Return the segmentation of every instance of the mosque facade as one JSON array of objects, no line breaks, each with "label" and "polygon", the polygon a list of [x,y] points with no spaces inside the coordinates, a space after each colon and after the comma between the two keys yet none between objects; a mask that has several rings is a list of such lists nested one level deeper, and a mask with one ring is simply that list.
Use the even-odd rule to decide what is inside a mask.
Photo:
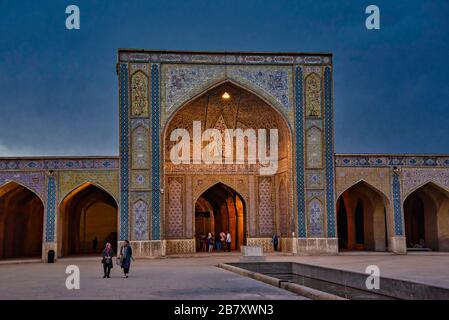
[{"label": "mosque facade", "polygon": [[[136,256],[152,257],[200,253],[206,249],[202,239],[209,233],[217,236],[222,232],[231,233],[231,250],[239,250],[241,245],[259,245],[267,252],[273,251],[272,239],[275,234],[280,238],[280,251],[296,254],[337,254],[343,251],[387,251],[399,254],[420,250],[449,251],[449,155],[375,154],[335,154],[334,147],[333,63],[331,53],[268,53],[160,51],[119,49],[116,69],[118,78],[119,155],[112,157],[20,157],[0,158],[0,259],[39,257],[45,261],[50,250],[54,250],[57,257],[97,253],[108,241],[116,246],[129,239]],[[207,146],[219,133],[219,146],[229,146],[229,154]],[[276,154],[275,170],[263,172],[271,163],[263,162],[264,156]],[[271,144],[271,129],[276,131],[276,144]],[[244,138],[241,145],[234,141],[239,134]],[[227,132],[234,132],[236,137],[229,137]]]}]

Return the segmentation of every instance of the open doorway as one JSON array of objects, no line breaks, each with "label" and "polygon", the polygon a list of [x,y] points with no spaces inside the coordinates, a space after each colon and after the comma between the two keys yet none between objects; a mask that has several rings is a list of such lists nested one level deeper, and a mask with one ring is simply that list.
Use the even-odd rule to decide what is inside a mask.
[{"label": "open doorway", "polygon": [[[196,252],[206,252],[208,246],[205,240],[210,232],[216,243],[219,239],[221,231],[227,234],[228,230],[231,235],[231,250],[240,250],[240,247],[246,243],[245,210],[245,205],[242,197],[234,190],[228,186],[222,183],[218,183],[207,190],[199,197],[195,204],[195,228]],[[217,250],[215,245],[214,250]]]}]

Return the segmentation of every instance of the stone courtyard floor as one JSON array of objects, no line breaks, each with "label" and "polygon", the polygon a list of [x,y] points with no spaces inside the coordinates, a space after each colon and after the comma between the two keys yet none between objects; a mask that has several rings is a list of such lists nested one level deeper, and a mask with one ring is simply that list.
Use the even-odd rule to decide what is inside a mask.
[{"label": "stone courtyard floor", "polygon": [[[216,267],[221,262],[238,262],[239,254],[198,254],[192,257],[174,257],[158,259],[136,259],[131,268],[130,278],[126,279],[121,278],[120,269],[114,266],[110,279],[102,279],[102,267],[98,258],[64,258],[53,264],[38,263],[31,261],[27,263],[0,263],[0,299],[179,299],[211,299],[234,300],[257,299],[306,299],[292,293],[249,278],[244,277]],[[379,265],[381,276],[414,281],[449,288],[449,255],[427,254],[410,254],[406,256],[367,254],[353,254],[349,253],[336,256],[297,256],[267,255],[267,261],[291,261],[359,272],[364,272],[367,265]],[[73,264],[80,268],[81,277],[80,290],[67,290],[65,286],[65,267]]]}]

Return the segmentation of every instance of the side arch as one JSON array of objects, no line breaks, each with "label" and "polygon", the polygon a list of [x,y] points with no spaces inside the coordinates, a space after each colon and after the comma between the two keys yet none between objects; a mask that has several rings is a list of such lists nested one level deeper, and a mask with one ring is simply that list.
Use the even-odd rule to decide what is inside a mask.
[{"label": "side arch", "polygon": [[408,250],[422,251],[426,250],[441,251],[449,251],[449,193],[446,187],[431,180],[421,184],[406,194],[403,200],[403,209],[406,244]]},{"label": "side arch", "polygon": [[[72,184],[65,187],[60,187],[60,191],[58,203],[61,204],[64,199],[70,194],[77,191],[85,188],[91,185],[96,187],[102,190],[112,197],[115,201],[118,206],[118,195],[113,188],[113,184],[106,186],[97,179],[93,178],[85,178],[87,179],[82,179],[78,181],[75,180]],[[112,176],[109,178],[114,179]]]},{"label": "side arch", "polygon": [[427,185],[435,186],[435,188],[440,190],[448,196],[449,196],[449,187],[445,186],[442,184],[432,179],[429,179],[424,182],[419,184],[411,189],[405,194],[403,196],[403,204],[407,198],[413,193],[419,189]]},{"label": "side arch", "polygon": [[42,251],[44,224],[44,201],[30,188],[20,183],[13,181],[9,181],[0,187],[0,259],[9,258],[42,257]]},{"label": "side arch", "polygon": [[351,188],[359,184],[363,184],[377,193],[382,196],[382,197],[386,202],[386,204],[390,205],[390,198],[381,190],[369,182],[364,179],[360,179],[358,180],[346,187],[336,195],[337,200],[344,192],[345,192]]},{"label": "side arch", "polygon": [[117,248],[117,242],[119,218],[118,215],[118,202],[110,192],[102,186],[97,183],[91,182],[84,182],[65,194],[58,206],[57,227],[58,257],[76,254],[98,254],[107,242],[110,242],[115,251]]},{"label": "side arch", "polygon": [[339,243],[339,247],[344,250],[357,250],[384,251],[390,246],[389,241],[394,235],[394,219],[392,207],[388,197],[380,190],[371,184],[362,179],[352,184],[338,194],[337,201],[337,219]]},{"label": "side arch", "polygon": [[38,191],[31,187],[18,180],[11,179],[6,181],[2,184],[0,186],[0,197],[2,194],[1,190],[8,187],[8,185],[12,184],[16,184],[28,190],[37,196],[42,202],[43,203],[45,203],[45,200],[43,196]]}]

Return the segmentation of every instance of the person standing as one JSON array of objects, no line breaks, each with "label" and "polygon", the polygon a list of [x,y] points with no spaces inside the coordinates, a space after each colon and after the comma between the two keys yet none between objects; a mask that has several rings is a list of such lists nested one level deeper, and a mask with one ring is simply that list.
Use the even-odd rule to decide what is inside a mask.
[{"label": "person standing", "polygon": [[225,240],[226,238],[226,234],[222,231],[220,234],[220,239],[221,245],[224,251],[226,251],[226,244]]},{"label": "person standing", "polygon": [[208,252],[211,253],[212,253],[213,247],[213,237],[211,233],[209,231],[207,239],[208,245]]},{"label": "person standing", "polygon": [[228,251],[231,252],[231,235],[229,231],[228,230],[226,237],[226,246]]},{"label": "person standing", "polygon": [[217,252],[221,252],[222,244],[220,235],[217,235],[215,239],[215,243]]},{"label": "person standing", "polygon": [[113,269],[113,257],[115,253],[114,252],[112,248],[110,243],[106,243],[105,249],[103,250],[102,255],[102,261],[101,261],[103,265],[104,274],[103,278],[110,278],[110,272],[112,267]]},{"label": "person standing", "polygon": [[279,242],[278,237],[275,233],[272,238],[273,248],[274,246],[274,251],[278,251],[278,244]]},{"label": "person standing", "polygon": [[124,278],[128,278],[128,275],[131,263],[131,259],[133,259],[132,253],[132,249],[128,240],[125,240],[125,244],[121,247],[120,253],[121,265],[122,268],[124,273]]},{"label": "person standing", "polygon": [[98,242],[98,238],[96,235],[92,241],[92,248],[94,253],[97,252]]}]

